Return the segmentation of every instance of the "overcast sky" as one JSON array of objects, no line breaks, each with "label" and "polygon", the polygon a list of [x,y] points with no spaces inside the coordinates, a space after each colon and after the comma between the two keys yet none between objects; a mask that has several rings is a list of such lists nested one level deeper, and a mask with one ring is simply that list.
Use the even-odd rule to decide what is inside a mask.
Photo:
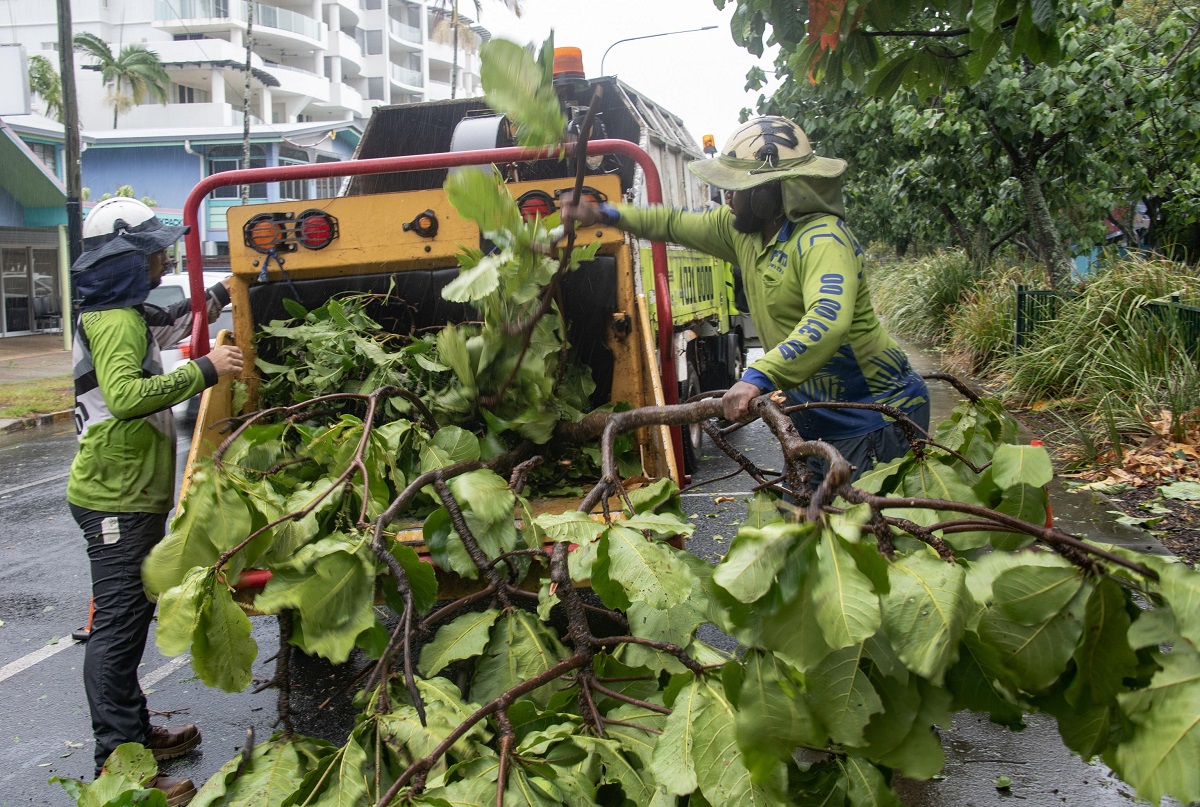
[{"label": "overcast sky", "polygon": [[[713,134],[719,148],[736,127],[740,109],[755,106],[759,93],[744,92],[746,71],[756,63],[770,76],[774,75],[770,58],[759,60],[734,44],[728,28],[734,2],[730,0],[722,12],[709,0],[521,0],[522,15],[515,23],[515,31],[497,14],[488,14],[486,3],[480,22],[497,36],[524,42],[541,42],[553,28],[556,46],[571,46],[581,48],[588,78],[600,76],[602,57],[605,74],[614,75],[682,118],[698,145],[702,134]],[[716,29],[626,42],[609,46],[624,38],[702,27],[716,24]]]}]

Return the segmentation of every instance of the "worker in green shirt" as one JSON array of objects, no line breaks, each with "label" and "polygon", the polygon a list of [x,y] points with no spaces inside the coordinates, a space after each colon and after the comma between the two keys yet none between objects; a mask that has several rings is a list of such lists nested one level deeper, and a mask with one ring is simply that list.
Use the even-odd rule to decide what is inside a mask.
[{"label": "worker in green shirt", "polygon": [[[731,205],[698,213],[657,207],[641,208],[628,205],[564,204],[562,215],[586,226],[608,223],[641,238],[674,242],[740,266],[750,314],[765,352],[723,396],[724,417],[739,420],[758,396],[778,389],[785,392],[789,403],[850,402],[885,404],[901,410],[927,430],[930,414],[928,390],[922,377],[912,369],[905,353],[883,328],[873,310],[863,272],[864,251],[846,223],[841,181],[846,161],[815,155],[803,129],[784,117],[768,116],[747,121],[730,138],[717,158],[691,162],[688,168],[713,186],[732,191]],[[815,408],[795,412],[792,419],[803,438],[829,441],[855,468],[854,479],[874,465],[904,455],[909,446],[898,425],[875,410]],[[813,488],[824,478],[827,462],[814,457],[808,462]]]},{"label": "worker in green shirt", "polygon": [[[84,251],[71,269],[79,307],[73,346],[74,378],[79,449],[71,467],[67,491],[69,506],[87,541],[95,612],[85,654],[84,679],[93,727],[97,776],[108,755],[123,742],[139,742],[152,751],[157,760],[182,756],[200,743],[198,727],[189,723],[172,730],[151,724],[137,674],[155,605],[146,598],[141,581],[141,563],[162,537],[174,497],[176,439],[171,408],[217,382],[219,376],[240,374],[243,356],[236,346],[223,346],[164,374],[159,349],[173,345],[190,333],[192,320],[189,300],[164,309],[145,303],[148,293],[172,266],[166,251],[188,228],[164,224],[148,206],[134,199],[116,196],[93,207],[83,224]],[[166,792],[169,805],[186,804],[196,792],[190,780],[159,777],[152,785]],[[208,320],[213,322],[230,298],[225,284],[217,284],[207,291]]]}]

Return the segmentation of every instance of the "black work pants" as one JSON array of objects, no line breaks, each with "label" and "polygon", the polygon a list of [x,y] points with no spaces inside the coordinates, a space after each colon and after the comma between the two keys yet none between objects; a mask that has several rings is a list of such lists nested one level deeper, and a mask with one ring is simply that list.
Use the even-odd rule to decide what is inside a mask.
[{"label": "black work pants", "polygon": [[138,680],[138,672],[155,606],[145,595],[140,574],[142,561],[165,534],[166,515],[149,513],[110,513],[90,510],[71,504],[72,514],[84,533],[90,562],[95,613],[85,652],[84,681],[93,726],[97,774],[110,753],[124,742],[147,742],[150,726],[145,697]]},{"label": "black work pants", "polygon": [[[875,431],[855,437],[825,440],[841,453],[854,469],[850,481],[854,481],[877,464],[882,464],[903,456],[909,451],[910,446],[901,426],[896,421],[889,421]],[[815,491],[826,475],[830,463],[823,457],[809,457],[806,464],[810,474],[808,485],[811,491]],[[928,432],[931,415],[931,405],[926,402],[908,414],[910,419],[923,429]]]}]

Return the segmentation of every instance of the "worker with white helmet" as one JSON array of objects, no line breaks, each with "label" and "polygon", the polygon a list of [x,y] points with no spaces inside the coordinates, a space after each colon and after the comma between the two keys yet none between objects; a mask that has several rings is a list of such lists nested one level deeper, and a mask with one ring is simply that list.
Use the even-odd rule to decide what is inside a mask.
[{"label": "worker with white helmet", "polygon": [[[145,597],[140,574],[143,559],[165,534],[166,519],[174,500],[176,441],[171,407],[216,383],[218,377],[240,373],[243,358],[238,347],[224,346],[164,374],[159,351],[190,334],[192,319],[188,300],[164,309],[145,303],[148,293],[172,266],[167,251],[188,229],[163,223],[148,206],[133,198],[114,197],[95,205],[83,223],[84,251],[71,268],[79,313],[73,345],[74,378],[79,449],[71,467],[67,491],[68,504],[88,543],[95,613],[85,651],[84,677],[93,726],[97,774],[108,755],[123,742],[140,742],[160,760],[182,755],[200,744],[199,730],[190,723],[173,730],[151,725],[137,674],[155,605]],[[168,805],[186,804],[196,792],[190,780],[159,777],[153,785],[167,792]],[[217,284],[207,291],[208,320],[213,322],[230,298],[225,284]]]},{"label": "worker with white helmet", "polygon": [[[841,180],[847,162],[815,154],[803,129],[785,117],[769,116],[749,120],[735,132],[715,159],[693,161],[688,168],[713,186],[732,191],[732,205],[700,213],[625,205],[565,204],[562,213],[585,226],[606,223],[643,238],[675,242],[740,266],[750,314],[766,351],[723,396],[724,417],[734,421],[745,415],[756,396],[775,390],[785,391],[790,403],[845,402],[886,404],[901,410],[927,430],[930,412],[927,385],[876,318],[863,274],[863,249],[845,222]],[[794,412],[793,421],[805,439],[822,439],[834,445],[856,469],[854,479],[875,464],[904,455],[909,445],[896,423],[871,410],[820,408]],[[825,460],[809,459],[813,488],[825,476]]]}]

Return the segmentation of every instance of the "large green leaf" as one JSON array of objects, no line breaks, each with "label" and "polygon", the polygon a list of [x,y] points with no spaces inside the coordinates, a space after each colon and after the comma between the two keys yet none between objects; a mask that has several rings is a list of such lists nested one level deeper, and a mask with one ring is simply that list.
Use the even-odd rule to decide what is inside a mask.
[{"label": "large green leaf", "polygon": [[757,781],[751,777],[738,748],[735,710],[719,687],[711,679],[697,681],[699,708],[695,711],[693,751],[699,788],[710,803],[717,805],[778,805],[786,776],[783,763],[764,767]]},{"label": "large green leaf", "polygon": [[490,630],[501,612],[495,608],[482,611],[463,614],[440,628],[432,641],[423,647],[420,658],[419,668],[423,676],[431,676],[436,674],[449,664],[461,660],[481,655],[488,643]]},{"label": "large green leaf", "polygon": [[1022,625],[1038,625],[1060,613],[1079,591],[1084,582],[1078,570],[1068,567],[1018,567],[1006,571],[997,577],[993,585],[994,607],[1007,618]]},{"label": "large green leaf", "polygon": [[592,519],[590,515],[572,509],[560,514],[540,514],[533,520],[553,542],[565,541],[582,545],[595,541],[607,528],[604,522]]},{"label": "large green leaf", "polygon": [[695,582],[689,567],[674,555],[674,550],[664,543],[648,538],[615,522],[601,538],[599,555],[593,569],[598,585],[597,589],[608,605],[620,607],[621,603],[612,603],[606,595],[619,585],[630,602],[641,601],[655,608],[666,609],[679,605],[691,594]]},{"label": "large green leaf", "polygon": [[736,723],[738,745],[745,757],[745,763],[758,780],[774,774],[778,761],[790,759],[794,749],[799,746],[818,748],[826,744],[828,735],[811,708],[800,674],[773,654],[752,650],[743,659],[745,673],[739,693]]},{"label": "large green leaf", "polygon": [[873,715],[883,709],[882,701],[871,682],[860,667],[862,647],[845,647],[831,653],[806,675],[811,707],[836,742],[859,747],[864,743],[864,730]]},{"label": "large green leaf", "polygon": [[853,557],[843,545],[842,539],[831,533],[826,533],[816,547],[816,578],[813,585],[813,594],[817,609],[816,616],[826,643],[834,649],[857,645],[874,635],[881,623],[880,601],[869,578],[860,571]]},{"label": "large green leaf", "polygon": [[965,570],[956,564],[943,561],[931,550],[919,550],[892,563],[889,570],[890,592],[882,598],[883,626],[896,653],[911,671],[938,684],[942,682],[945,672],[956,659],[964,627]]},{"label": "large green leaf", "polygon": [[[999,604],[989,608],[979,621],[977,631],[980,638],[995,650],[997,667],[992,673],[1012,682],[1022,689],[1033,692],[1045,690],[1062,675],[1068,661],[1074,653],[1083,629],[1083,615],[1089,589],[1085,588],[1043,621],[1030,624],[1028,615],[1047,611],[1036,595],[1024,601],[1020,620],[1011,618]],[[1057,588],[1046,591],[1047,601],[1061,603]],[[1004,573],[997,580],[997,585],[1007,575],[1029,571],[1018,567]]]},{"label": "large green leaf", "polygon": [[270,807],[281,804],[299,787],[307,773],[313,769],[321,758],[327,756],[334,748],[325,741],[295,735],[289,738],[275,737],[254,747],[248,761],[244,761],[241,753],[230,760],[202,786],[191,803],[195,807]]},{"label": "large green leaf", "polygon": [[882,709],[872,715],[864,734],[867,743],[857,751],[875,762],[900,771],[911,778],[928,779],[940,771],[944,762],[941,742],[935,727],[949,724],[952,696],[948,691],[915,676],[891,677],[872,675],[872,682],[882,702]]},{"label": "large green leaf", "polygon": [[865,760],[852,756],[838,760],[847,782],[848,807],[904,807],[888,785],[888,781],[876,766]]},{"label": "large green leaf", "polygon": [[775,522],[761,529],[744,527],[740,529],[729,550],[713,574],[713,581],[741,602],[750,604],[765,595],[776,579],[798,537],[812,532],[816,527],[812,524]]},{"label": "large green leaf", "polygon": [[484,44],[481,53],[480,77],[489,107],[510,117],[518,126],[518,141],[524,146],[541,146],[558,142],[562,139],[566,124],[556,92],[544,69],[535,60],[529,50],[508,40],[494,39]]},{"label": "large green leaf", "polygon": [[1128,608],[1130,604],[1125,592],[1115,580],[1105,577],[1097,580],[1085,610],[1083,635],[1075,654],[1075,677],[1065,694],[1067,701],[1078,708],[1100,705],[1107,706],[1117,694],[1125,690],[1125,679],[1136,676],[1139,663],[1136,655],[1129,645],[1128,637],[1131,620]]},{"label": "large green leaf", "polygon": [[[249,535],[251,528],[251,517],[246,501],[232,484],[210,468],[197,471],[193,476],[188,494],[180,504],[168,535],[152,549],[142,566],[143,581],[150,595],[159,595],[182,581],[189,570],[197,566],[212,566],[223,551],[231,548]],[[242,569],[241,560],[236,556],[226,568],[232,574]]]},{"label": "large green leaf", "polygon": [[1048,453],[1045,448],[1038,446],[1025,446],[1002,444],[997,446],[993,459],[992,474],[994,483],[1003,490],[1022,484],[1038,487],[1048,484],[1053,479],[1053,470]]},{"label": "large green leaf", "polygon": [[507,251],[496,254],[490,254],[483,257],[476,266],[461,271],[459,275],[442,289],[443,298],[452,302],[469,303],[482,298],[496,290],[500,283],[499,269],[512,259],[511,253]]},{"label": "large green leaf", "polygon": [[286,608],[297,609],[303,624],[303,650],[320,655],[336,663],[344,662],[353,648],[357,635],[373,625],[375,620],[373,608],[376,562],[367,537],[354,538],[336,533],[301,549],[291,563],[277,566],[269,583],[255,601],[255,607],[266,613],[275,613]]},{"label": "large green leaf", "polygon": [[367,753],[357,738],[361,731],[355,730],[344,746],[322,760],[308,774],[301,785],[285,804],[309,807],[360,807],[365,804],[373,803],[370,771],[371,763]]},{"label": "large green leaf", "polygon": [[1133,726],[1132,734],[1104,758],[1120,776],[1135,787],[1139,796],[1156,804],[1167,794],[1186,805],[1200,800],[1200,767],[1195,764],[1200,755],[1200,655],[1194,649],[1181,647],[1160,659],[1162,667],[1145,689],[1120,695],[1121,708]]},{"label": "large green leaf", "polygon": [[217,574],[209,567],[196,567],[189,571],[180,584],[164,592],[159,599],[158,622],[156,633],[156,644],[164,655],[175,656],[188,651],[199,623],[202,609],[211,591],[212,579]]},{"label": "large green leaf", "polygon": [[210,593],[202,609],[193,639],[191,660],[193,668],[204,683],[231,692],[241,692],[252,680],[252,665],[257,655],[257,644],[251,635],[252,627],[244,610],[232,600],[232,590],[214,577],[209,584]]},{"label": "large green leaf", "polygon": [[[476,663],[476,669],[471,688],[471,699],[481,704],[489,701],[517,685],[544,672],[566,657],[567,652],[552,630],[535,616],[520,610],[510,610],[503,613],[494,626],[486,649]],[[554,691],[549,687],[542,687],[527,696],[543,707]]]},{"label": "large green leaf", "polygon": [[671,707],[671,714],[667,716],[653,754],[651,770],[655,777],[671,795],[682,796],[692,793],[698,786],[697,762],[694,747],[697,741],[696,722],[706,703],[702,695],[702,683],[693,679],[676,697]]},{"label": "large green leaf", "polygon": [[1160,583],[1161,591],[1173,614],[1175,627],[1179,635],[1190,641],[1194,648],[1200,649],[1200,573],[1183,563],[1165,564],[1160,573]]}]

